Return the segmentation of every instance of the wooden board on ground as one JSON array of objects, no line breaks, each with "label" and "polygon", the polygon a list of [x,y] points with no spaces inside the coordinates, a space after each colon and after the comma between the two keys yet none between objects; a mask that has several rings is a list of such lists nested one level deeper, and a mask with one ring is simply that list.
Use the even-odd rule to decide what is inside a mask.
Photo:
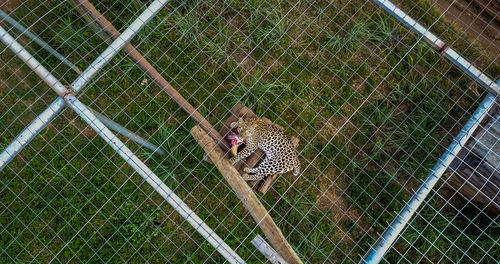
[{"label": "wooden board on ground", "polygon": [[196,140],[205,151],[226,180],[255,221],[259,226],[275,250],[290,264],[297,263],[303,263],[288,243],[281,231],[274,222],[269,213],[258,199],[256,195],[243,179],[234,166],[231,165],[224,152],[206,132],[198,126],[191,128],[191,133]]}]

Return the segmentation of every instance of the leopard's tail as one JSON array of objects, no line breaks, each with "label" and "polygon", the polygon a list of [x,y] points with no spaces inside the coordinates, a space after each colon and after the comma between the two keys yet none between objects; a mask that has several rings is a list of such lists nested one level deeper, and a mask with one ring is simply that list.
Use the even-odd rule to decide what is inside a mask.
[{"label": "leopard's tail", "polygon": [[299,175],[301,170],[300,165],[296,165],[293,169],[293,174],[294,176],[298,176]]}]

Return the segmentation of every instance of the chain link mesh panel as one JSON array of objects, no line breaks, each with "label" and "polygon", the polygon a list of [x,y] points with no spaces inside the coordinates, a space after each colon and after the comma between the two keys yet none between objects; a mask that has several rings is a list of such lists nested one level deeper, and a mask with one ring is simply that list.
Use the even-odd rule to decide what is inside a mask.
[{"label": "chain link mesh panel", "polygon": [[[218,130],[230,116],[232,107],[240,103],[283,127],[286,133],[300,139],[298,150],[303,171],[297,178],[289,172],[277,178],[269,193],[257,195],[304,263],[358,263],[406,203],[485,96],[485,90],[406,27],[370,1],[171,1],[130,42],[160,73],[190,103]],[[225,259],[177,213],[71,109],[65,109],[0,172],[0,260],[7,262],[120,262],[221,263]],[[188,132],[196,124],[123,50],[76,95],[83,103],[165,150],[165,155],[155,154],[120,135],[128,146],[227,243],[248,263],[265,263],[265,258],[251,244],[254,235],[264,235],[214,165],[203,162],[203,150]],[[492,213],[463,194],[446,178],[437,185],[386,255],[384,262],[433,263],[497,263],[500,258],[500,231],[498,214]],[[470,6],[461,1],[395,1],[395,3],[494,80],[500,77],[498,40],[483,36],[499,36],[498,15],[487,11],[498,7],[493,2],[479,1],[472,3],[478,16],[471,21],[463,19]],[[23,1],[7,0],[0,4],[1,9],[81,69],[88,67],[109,45],[104,31],[86,20],[71,1]],[[12,52],[3,43],[0,47],[0,150],[4,148],[58,96]],[[69,84],[78,77],[77,73],[5,21],[0,24],[64,84]],[[122,33],[152,1],[106,1],[92,1],[100,13]]]}]

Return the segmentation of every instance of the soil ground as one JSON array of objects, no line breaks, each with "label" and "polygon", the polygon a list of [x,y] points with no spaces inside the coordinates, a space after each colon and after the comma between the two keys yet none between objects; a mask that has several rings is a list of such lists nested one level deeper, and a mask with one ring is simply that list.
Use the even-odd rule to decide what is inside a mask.
[{"label": "soil ground", "polygon": [[472,39],[478,42],[484,50],[496,64],[500,64],[500,1],[496,0],[491,1],[483,0],[475,0],[471,1],[467,0],[431,0],[444,14],[446,18],[454,23],[459,27]]}]

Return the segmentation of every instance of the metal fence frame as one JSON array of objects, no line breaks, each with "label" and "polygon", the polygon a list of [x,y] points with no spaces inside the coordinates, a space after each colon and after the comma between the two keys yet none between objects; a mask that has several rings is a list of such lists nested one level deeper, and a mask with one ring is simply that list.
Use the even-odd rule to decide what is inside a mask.
[{"label": "metal fence frame", "polygon": [[500,80],[496,83],[488,77],[440,39],[388,0],[372,0],[377,4],[424,39],[438,52],[442,54],[486,89],[490,92],[482,102],[472,116],[459,133],[433,168],[425,180],[405,206],[372,247],[365,257],[360,263],[366,263],[375,264],[379,263],[407,224],[444,173],[447,169],[484,118],[487,116],[488,112],[493,106],[496,98],[500,93]]},{"label": "metal fence frame", "polygon": [[[20,57],[60,96],[19,135],[0,154],[0,171],[35,137],[46,127],[63,108],[66,104],[75,111],[118,153],[178,212],[211,244],[231,263],[244,263],[243,259],[235,252],[213,231],[139,159],[100,121],[99,114],[94,112],[81,103],[75,96],[131,39],[142,29],[169,0],[155,0],[86,70],[75,79],[68,89],[37,61],[0,26],[0,35],[2,41]],[[395,219],[372,247],[362,262],[367,263],[379,263],[432,189],[492,106],[495,98],[500,92],[500,80],[497,84],[440,39],[388,0],[373,0],[377,4],[428,42],[435,49],[490,92],[448,148],[425,180]],[[26,35],[31,34],[34,41],[38,38],[15,21],[10,21],[5,13],[3,17]],[[73,69],[78,69],[63,57],[61,59],[55,51],[51,53],[59,58]],[[44,42],[37,41],[41,46],[45,46]],[[149,147],[155,149],[159,149],[154,145]]]},{"label": "metal fence frame", "polygon": [[[26,145],[61,111],[65,103],[71,108],[105,140],[140,176],[178,212],[198,232],[230,263],[246,263],[243,259],[233,250],[167,186],[117,137],[96,116],[93,112],[76,98],[75,94],[103,68],[132,38],[149,21],[167,4],[169,0],[155,0],[103,53],[78,77],[68,89],[61,83],[26,50],[0,26],[0,40],[8,47],[21,59],[60,96],[44,113],[50,111],[50,115],[46,118],[37,117],[30,125],[36,126],[34,134],[31,127],[26,128],[30,136],[23,139],[24,131],[18,138],[24,142],[14,145],[12,152],[8,148],[2,152],[2,168]],[[54,110],[54,105],[60,107]]]}]

